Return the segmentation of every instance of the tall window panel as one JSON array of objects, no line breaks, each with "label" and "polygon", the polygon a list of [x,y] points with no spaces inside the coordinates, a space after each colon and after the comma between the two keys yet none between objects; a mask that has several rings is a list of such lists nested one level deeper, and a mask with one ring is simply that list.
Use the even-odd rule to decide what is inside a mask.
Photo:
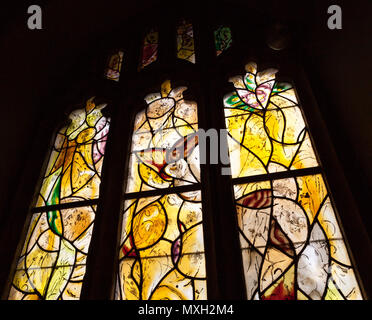
[{"label": "tall window panel", "polygon": [[92,234],[100,187],[102,166],[104,158],[105,147],[110,124],[110,119],[102,115],[102,109],[106,107],[105,103],[97,104],[93,96],[86,103],[84,108],[73,111],[69,116],[70,123],[58,131],[51,148],[46,168],[43,174],[36,205],[32,210],[30,221],[22,251],[18,260],[9,295],[9,299],[40,300],[56,300],[79,299],[85,273],[87,255]]},{"label": "tall window panel", "polygon": [[315,153],[310,138],[298,101],[295,90],[291,84],[278,82],[275,78],[277,70],[271,69],[258,72],[256,63],[248,63],[245,75],[230,78],[235,90],[224,97],[224,106],[226,125],[228,132],[228,143],[234,189],[237,217],[248,299],[263,300],[344,300],[362,299],[361,293],[339,223]]},{"label": "tall window panel", "polygon": [[137,114],[135,119],[126,187],[125,200],[123,206],[122,224],[115,298],[126,300],[192,300],[207,299],[203,232],[203,219],[201,199],[199,152],[198,139],[195,133],[198,129],[197,106],[195,102],[183,100],[183,92],[187,87],[171,88],[170,81],[165,81],[161,87],[161,92],[150,94],[145,97],[147,108]]}]

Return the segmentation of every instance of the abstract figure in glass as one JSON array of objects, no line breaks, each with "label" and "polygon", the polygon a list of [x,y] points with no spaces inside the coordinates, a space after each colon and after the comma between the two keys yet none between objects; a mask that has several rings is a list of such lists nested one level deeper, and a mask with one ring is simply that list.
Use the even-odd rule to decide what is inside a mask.
[{"label": "abstract figure in glass", "polygon": [[197,106],[195,102],[185,101],[182,93],[188,88],[182,87],[171,89],[169,81],[165,81],[162,86],[162,92],[148,95],[144,98],[149,107],[136,115],[129,169],[129,176],[126,192],[135,192],[158,189],[162,189],[198,183],[200,179],[199,150],[197,132],[198,128],[197,117]]}]

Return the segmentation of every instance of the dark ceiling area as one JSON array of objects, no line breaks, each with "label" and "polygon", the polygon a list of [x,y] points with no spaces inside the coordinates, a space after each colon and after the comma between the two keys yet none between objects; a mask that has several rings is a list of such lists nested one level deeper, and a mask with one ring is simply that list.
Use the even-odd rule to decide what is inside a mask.
[{"label": "dark ceiling area", "polygon": [[[1,71],[2,121],[1,130],[2,140],[0,174],[0,209],[2,213],[8,210],[10,202],[23,200],[11,198],[23,173],[24,162],[32,156],[32,143],[41,118],[57,112],[55,108],[60,104],[53,100],[53,92],[65,92],[69,87],[69,81],[77,74],[91,75],[92,71],[88,69],[91,64],[82,62],[83,55],[94,56],[95,50],[107,34],[118,28],[128,17],[140,21],[143,13],[158,5],[160,1],[88,1],[47,1],[7,2],[1,9]],[[230,8],[236,5],[246,8],[247,21],[242,21],[242,27],[249,25],[249,14],[260,15],[263,21],[279,21],[291,26],[302,61],[344,171],[369,233],[372,234],[372,219],[369,213],[372,175],[372,116],[371,85],[372,63],[371,22],[372,2],[368,0],[348,1],[239,1],[223,1]],[[43,11],[43,30],[28,30],[27,25],[27,7],[32,4],[39,4]],[[328,30],[327,25],[327,7],[332,4],[338,4],[342,9],[342,30]],[[168,6],[177,6],[177,1],[169,1]],[[208,5],[219,6],[218,2],[210,1]],[[198,10],[199,4],[188,1]]]}]

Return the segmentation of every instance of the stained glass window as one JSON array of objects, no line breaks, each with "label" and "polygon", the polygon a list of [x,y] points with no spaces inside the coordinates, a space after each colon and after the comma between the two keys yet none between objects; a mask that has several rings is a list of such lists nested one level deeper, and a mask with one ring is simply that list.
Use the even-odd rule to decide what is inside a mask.
[{"label": "stained glass window", "polygon": [[[198,139],[195,133],[198,129],[197,116],[197,106],[195,102],[185,101],[183,97],[183,92],[187,87],[179,87],[172,90],[168,80],[162,84],[162,92],[148,95],[144,98],[149,107],[136,115],[130,158],[129,173],[126,192],[128,193],[169,188],[194,184],[198,184],[200,177],[199,152]],[[182,156],[178,153],[183,147]],[[173,156],[175,161],[169,161]]]},{"label": "stained glass window", "polygon": [[140,68],[142,69],[144,68],[153,62],[157,60],[158,54],[158,44],[159,32],[154,29],[153,29],[148,32],[144,38],[143,46],[142,51],[142,55]]},{"label": "stained glass window", "polygon": [[197,103],[184,100],[183,93],[187,87],[171,88],[170,81],[162,83],[161,92],[147,95],[145,99],[147,106],[146,110],[138,113],[135,120],[123,214],[116,292],[115,299],[134,300],[158,300],[169,299],[173,300],[206,299],[206,278],[203,233],[203,222],[200,187],[200,173],[198,140],[196,134],[197,126]]},{"label": "stained glass window", "polygon": [[[255,63],[248,63],[245,76],[236,76],[230,79],[236,90],[224,97],[224,106],[232,174],[233,178],[236,209],[248,299],[265,300],[279,300],[362,299],[361,291],[355,276],[355,269],[352,264],[332,203],[330,195],[321,172],[297,98],[295,90],[291,84],[279,82],[274,78],[277,70],[271,69],[259,72]],[[315,173],[309,174],[309,169]],[[282,178],[277,177],[284,173]]]},{"label": "stained glass window", "polygon": [[119,50],[110,56],[105,73],[105,77],[110,80],[119,81],[122,64],[124,52]]},{"label": "stained glass window", "polygon": [[[98,198],[106,142],[110,124],[110,119],[102,115],[102,110],[107,104],[96,104],[94,96],[86,102],[85,108],[73,111],[69,117],[70,123],[58,131],[50,151],[49,159],[43,177],[36,205],[33,209],[30,222],[21,254],[18,261],[10,292],[9,299],[56,300],[79,299],[85,272],[85,266],[95,218],[96,204],[94,200]],[[91,202],[88,206],[86,200]],[[79,204],[80,200],[85,203]]]},{"label": "stained glass window", "polygon": [[195,63],[195,56],[194,39],[193,28],[192,23],[186,20],[182,20],[178,26],[177,29],[177,58],[182,59]]},{"label": "stained glass window", "polygon": [[218,56],[224,51],[228,49],[232,44],[232,36],[231,29],[228,27],[224,26],[220,26],[217,30],[214,31],[215,44],[216,50],[216,55]]}]

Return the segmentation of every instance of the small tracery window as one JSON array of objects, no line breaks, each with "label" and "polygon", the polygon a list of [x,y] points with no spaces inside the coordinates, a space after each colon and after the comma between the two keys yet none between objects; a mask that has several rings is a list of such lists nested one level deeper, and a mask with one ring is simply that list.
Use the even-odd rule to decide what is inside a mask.
[{"label": "small tracery window", "polygon": [[275,74],[278,70],[270,69],[258,73],[256,63],[248,63],[245,76],[237,76],[230,79],[235,88],[234,92],[224,97],[224,103],[228,141],[239,231],[246,283],[247,298],[259,300],[280,300],[363,299],[361,294],[332,202],[312,146],[307,128],[293,86],[287,83],[276,82]]},{"label": "small tracery window", "polygon": [[182,19],[177,28],[177,58],[186,60],[192,63],[195,63],[195,56],[194,35],[192,23],[184,19]]},{"label": "small tracery window", "polygon": [[88,100],[84,108],[73,111],[69,117],[71,123],[59,130],[50,151],[50,155],[39,192],[36,207],[34,207],[25,241],[17,265],[10,292],[9,299],[24,300],[56,300],[79,299],[85,273],[87,255],[91,239],[101,179],[101,173],[107,136],[111,120],[102,115],[101,111],[107,104],[96,104],[94,96]]},{"label": "small tracery window", "polygon": [[139,112],[135,120],[124,205],[119,258],[119,268],[115,298],[127,300],[147,300],[151,299],[192,300],[206,299],[206,277],[203,232],[203,220],[201,200],[200,172],[198,138],[195,133],[198,129],[197,112],[197,103],[184,100],[183,93],[187,87],[171,88],[170,81],[162,83],[161,92],[147,95],[145,99],[147,106],[146,110]]},{"label": "small tracery window", "polygon": [[216,55],[218,56],[228,49],[232,44],[232,35],[231,30],[229,27],[225,26],[219,26],[214,32],[215,43],[216,51]]},{"label": "small tracery window", "polygon": [[157,60],[158,54],[158,50],[159,32],[154,28],[153,28],[146,34],[143,41],[142,54],[140,66],[140,69],[142,69],[149,65]]},{"label": "small tracery window", "polygon": [[116,81],[117,82],[119,81],[122,64],[124,52],[120,50],[118,50],[118,51],[111,55],[107,64],[107,67],[105,71],[105,77],[110,80]]}]

